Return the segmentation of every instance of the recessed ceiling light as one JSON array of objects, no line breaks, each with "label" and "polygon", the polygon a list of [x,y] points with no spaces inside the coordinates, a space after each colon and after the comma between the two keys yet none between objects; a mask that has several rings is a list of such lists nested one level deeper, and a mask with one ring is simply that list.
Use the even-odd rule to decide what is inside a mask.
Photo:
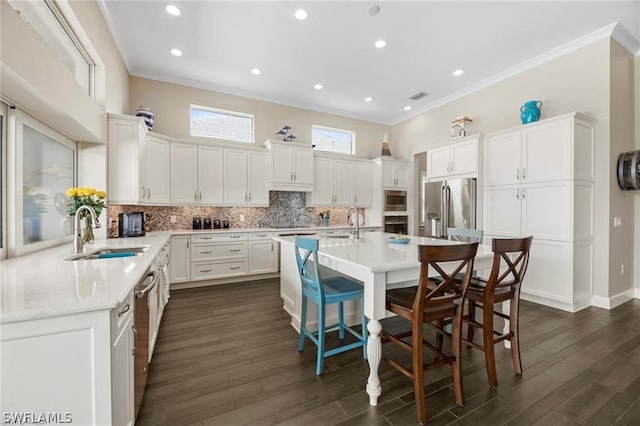
[{"label": "recessed ceiling light", "polygon": [[167,5],[165,9],[166,9],[167,13],[168,13],[174,16],[179,16],[181,13],[180,9],[174,5]]},{"label": "recessed ceiling light", "polygon": [[259,75],[261,74],[261,70],[257,68],[253,68],[251,71],[251,73],[255,75]]},{"label": "recessed ceiling light", "polygon": [[182,56],[183,54],[181,50],[176,48],[172,48],[170,51],[171,54],[178,57]]},{"label": "recessed ceiling light", "polygon": [[314,88],[317,90],[321,90],[323,89],[323,85],[321,84],[315,84]]},{"label": "recessed ceiling light", "polygon": [[370,97],[366,97],[364,100],[367,102],[370,102],[374,100],[374,98],[369,96]]},{"label": "recessed ceiling light", "polygon": [[296,19],[300,20],[304,20],[308,18],[308,14],[306,10],[302,9],[300,9],[296,11],[294,15]]},{"label": "recessed ceiling light", "polygon": [[410,106],[405,106],[404,109],[405,111],[409,111],[413,108]]},{"label": "recessed ceiling light", "polygon": [[368,9],[368,11],[369,15],[374,16],[376,16],[380,11],[380,7],[376,5],[372,6]]},{"label": "recessed ceiling light", "polygon": [[457,70],[453,71],[453,75],[455,76],[459,76],[463,74],[465,72],[461,69],[455,69]]},{"label": "recessed ceiling light", "polygon": [[386,41],[382,40],[377,40],[375,43],[375,47],[378,48],[382,48],[386,46]]}]

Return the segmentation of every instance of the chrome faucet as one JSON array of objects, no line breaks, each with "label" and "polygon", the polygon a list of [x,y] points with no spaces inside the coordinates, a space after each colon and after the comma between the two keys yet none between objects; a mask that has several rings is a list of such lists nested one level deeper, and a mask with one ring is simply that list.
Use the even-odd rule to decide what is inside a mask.
[{"label": "chrome faucet", "polygon": [[[356,239],[360,239],[359,211],[357,207],[350,207],[347,213],[347,217],[346,219],[349,225],[349,232],[350,234],[354,234]],[[351,218],[351,213],[354,209],[356,214],[355,223],[355,234],[351,229],[351,223],[350,216]]]},{"label": "chrome faucet", "polygon": [[91,226],[95,229],[96,228],[100,228],[101,224],[99,222],[95,212],[93,208],[86,205],[81,205],[76,211],[74,218],[74,231],[75,233],[73,242],[74,254],[78,254],[82,252],[83,246],[82,232],[80,222],[80,215],[79,213],[83,210],[88,210],[91,216],[92,220]]}]

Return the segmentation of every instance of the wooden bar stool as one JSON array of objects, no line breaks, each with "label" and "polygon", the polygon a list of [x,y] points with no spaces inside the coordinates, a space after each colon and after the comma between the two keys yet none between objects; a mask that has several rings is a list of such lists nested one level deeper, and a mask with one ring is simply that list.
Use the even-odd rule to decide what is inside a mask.
[{"label": "wooden bar stool", "polygon": [[[298,352],[303,350],[305,336],[318,346],[316,372],[317,376],[323,374],[323,364],[324,358],[356,348],[363,347],[363,356],[366,360],[367,322],[364,312],[364,289],[362,285],[343,276],[338,276],[325,279],[321,278],[318,266],[318,239],[296,237],[295,242],[295,256],[302,286],[302,298],[300,331],[298,343]],[[344,322],[344,301],[361,299],[362,319],[362,332],[358,333]],[[336,328],[339,330],[339,338],[344,340],[346,330],[358,339],[358,341],[327,350],[325,348],[325,333]],[[315,334],[306,328],[307,306],[308,298],[318,305],[318,330]],[[325,325],[326,305],[338,303],[338,323],[329,326]],[[306,249],[306,254],[301,253]]]},{"label": "wooden bar stool", "polygon": [[[424,385],[424,373],[428,370],[448,365],[452,365],[456,404],[463,406],[463,389],[461,377],[461,364],[460,359],[462,310],[464,298],[471,275],[478,244],[478,243],[439,246],[418,246],[418,253],[421,264],[419,283],[417,287],[393,289],[386,292],[386,309],[409,321],[411,326],[409,331],[393,334],[382,330],[383,343],[391,342],[412,353],[412,370],[407,370],[398,362],[383,354],[383,359],[400,372],[413,380],[416,405],[417,417],[421,424],[425,424],[427,420]],[[439,337],[448,333],[441,328],[445,318],[453,318],[453,331],[451,341],[451,356],[442,352],[441,343],[439,348],[423,339],[423,325],[427,324],[435,329]],[[425,364],[423,360],[423,346],[435,353],[435,360]],[[460,273],[464,275],[460,286],[457,286],[455,277]],[[437,281],[428,276],[440,275]]]},{"label": "wooden bar stool", "polygon": [[[492,247],[494,254],[492,267],[488,280],[483,280],[475,277],[471,279],[466,297],[469,307],[468,314],[463,317],[463,322],[468,325],[467,336],[462,343],[470,347],[481,350],[485,353],[485,360],[489,384],[493,387],[498,386],[494,345],[505,340],[510,340],[514,369],[517,374],[522,374],[522,367],[519,342],[519,320],[518,316],[519,308],[520,288],[528,265],[529,253],[533,237],[529,236],[525,238],[513,239],[492,239]],[[494,330],[494,321],[495,315],[509,321],[509,331],[505,333]],[[473,342],[475,328],[481,328],[483,332],[483,344],[479,345]],[[508,315],[502,312],[502,303],[506,301],[510,301],[510,311]],[[482,324],[476,320],[476,306],[482,310]]]}]

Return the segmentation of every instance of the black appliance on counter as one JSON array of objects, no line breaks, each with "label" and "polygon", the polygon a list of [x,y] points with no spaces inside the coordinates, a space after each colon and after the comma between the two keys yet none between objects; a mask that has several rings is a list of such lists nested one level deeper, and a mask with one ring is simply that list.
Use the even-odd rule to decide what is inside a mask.
[{"label": "black appliance on counter", "polygon": [[212,229],[212,225],[211,218],[204,218],[203,221],[203,229]]},{"label": "black appliance on counter", "polygon": [[192,220],[192,229],[194,230],[198,230],[202,229],[202,219],[199,217],[194,217]]},{"label": "black appliance on counter", "polygon": [[214,219],[213,224],[214,229],[221,229],[221,221],[218,219]]},{"label": "black appliance on counter", "polygon": [[127,237],[140,237],[145,235],[144,223],[145,223],[145,212],[133,212],[131,213],[123,213],[119,214],[118,235],[120,238]]},{"label": "black appliance on counter", "polygon": [[228,220],[224,220],[222,223],[223,229],[229,229],[229,222]]}]

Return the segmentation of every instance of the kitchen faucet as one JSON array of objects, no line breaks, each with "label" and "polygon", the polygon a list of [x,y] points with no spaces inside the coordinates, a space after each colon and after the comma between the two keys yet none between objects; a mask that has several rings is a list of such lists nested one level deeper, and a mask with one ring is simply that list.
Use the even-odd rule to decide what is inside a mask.
[{"label": "kitchen faucet", "polygon": [[350,207],[347,213],[347,215],[346,219],[349,225],[349,233],[352,234],[354,233],[351,230],[351,222],[350,217],[352,210],[355,210],[356,215],[355,222],[355,234],[354,234],[356,239],[359,239],[360,235],[360,229],[359,222],[360,224],[359,216],[359,212],[357,207]]},{"label": "kitchen faucet", "polygon": [[100,228],[101,224],[99,222],[95,212],[93,208],[86,205],[81,205],[76,211],[74,218],[74,231],[75,233],[73,242],[74,254],[78,254],[82,252],[83,246],[82,232],[80,222],[80,215],[79,213],[83,210],[88,210],[91,216],[92,222],[91,226],[95,229],[96,228]]}]

